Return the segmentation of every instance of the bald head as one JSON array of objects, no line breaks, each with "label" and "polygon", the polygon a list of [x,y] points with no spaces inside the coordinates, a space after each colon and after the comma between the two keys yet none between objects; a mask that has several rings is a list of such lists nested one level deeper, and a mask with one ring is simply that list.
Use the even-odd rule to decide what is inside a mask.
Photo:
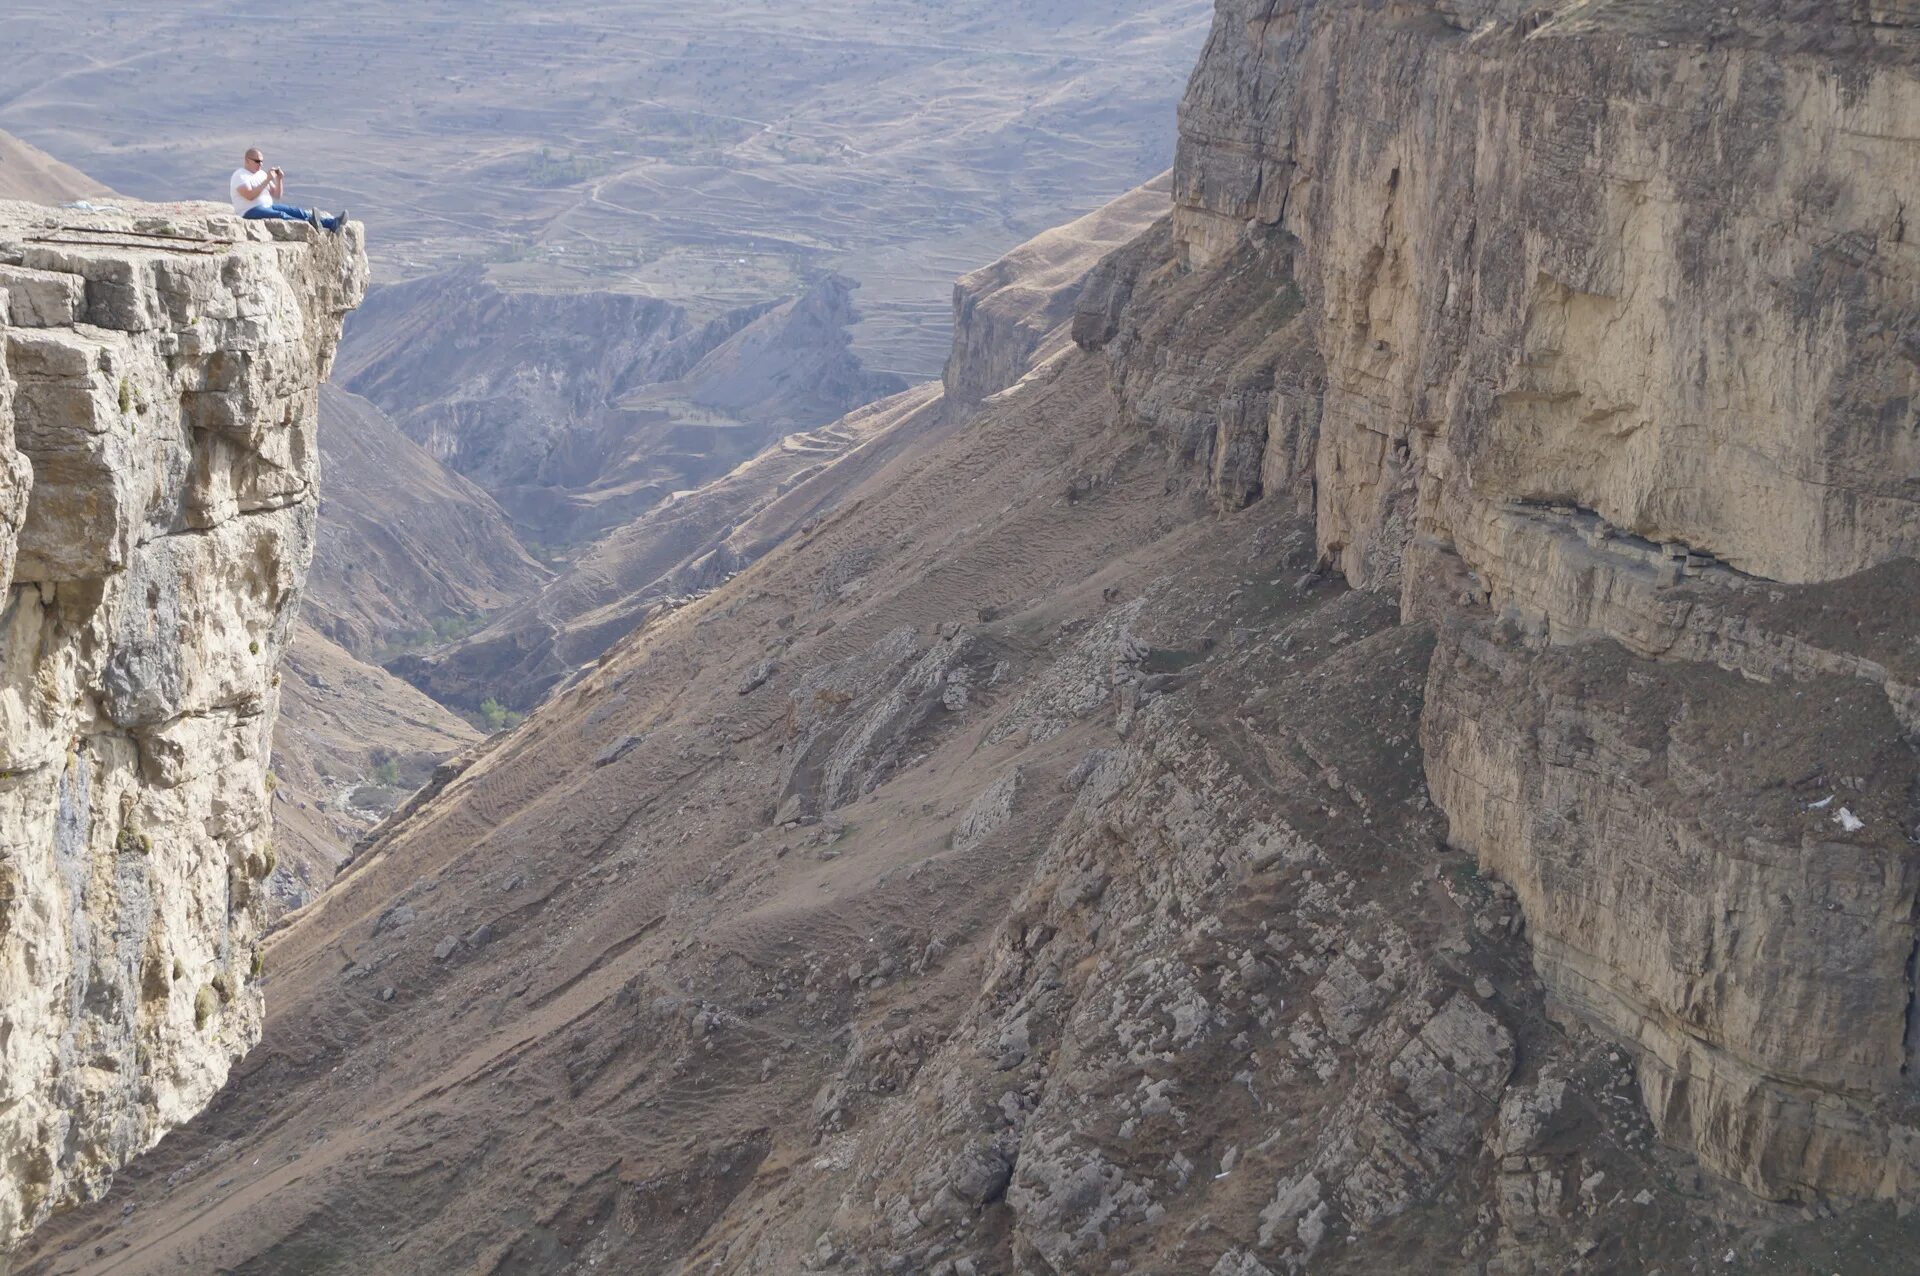
[{"label": "bald head", "polygon": [[249,148],[244,157],[244,163],[249,171],[257,171],[264,161],[263,153],[258,148]]}]

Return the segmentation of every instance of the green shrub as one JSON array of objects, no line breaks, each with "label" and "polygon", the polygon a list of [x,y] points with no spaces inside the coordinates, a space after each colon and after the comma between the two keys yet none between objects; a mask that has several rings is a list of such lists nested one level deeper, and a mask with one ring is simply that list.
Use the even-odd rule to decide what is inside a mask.
[{"label": "green shrub", "polygon": [[219,1009],[221,1002],[219,997],[211,985],[203,985],[196,994],[194,1006],[195,1023],[196,1029],[203,1029]]},{"label": "green shrub", "polygon": [[481,705],[478,711],[482,723],[488,731],[495,732],[517,726],[525,720],[525,715],[508,709],[502,705],[494,697],[488,697]]}]

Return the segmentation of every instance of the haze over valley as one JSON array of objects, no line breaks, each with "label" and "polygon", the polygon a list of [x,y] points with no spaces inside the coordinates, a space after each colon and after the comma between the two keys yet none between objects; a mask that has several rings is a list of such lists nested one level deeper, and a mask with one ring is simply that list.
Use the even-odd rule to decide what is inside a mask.
[{"label": "haze over valley", "polygon": [[1212,17],[1208,0],[830,0],[821,3],[528,0],[350,0],[319,6],[236,0],[98,6],[22,0],[7,6],[8,57],[0,65],[0,125],[130,196],[148,199],[216,198],[245,146],[259,143],[289,170],[294,200],[352,207],[367,222],[377,283],[479,262],[506,287],[622,289],[687,306],[703,319],[730,308],[796,296],[824,271],[839,271],[861,284],[854,349],[872,371],[929,380],[945,361],[951,280],[1040,231],[1099,206],[1168,166],[1174,145],[1173,110]]}]

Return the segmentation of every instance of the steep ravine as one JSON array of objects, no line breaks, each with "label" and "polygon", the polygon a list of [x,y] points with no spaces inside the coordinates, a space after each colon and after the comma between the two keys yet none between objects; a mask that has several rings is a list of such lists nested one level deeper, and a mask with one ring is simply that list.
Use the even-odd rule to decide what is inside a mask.
[{"label": "steep ravine", "polygon": [[1920,1242],[1911,1030],[1920,826],[1916,283],[1904,212],[1918,183],[1920,32],[1891,8],[1461,0],[1224,0],[1183,108],[1172,212],[1073,282],[1073,319],[972,347],[999,392],[931,396],[878,454],[856,447],[780,498],[809,514],[729,580],[625,633],[522,725],[471,752],[271,943],[266,1040],[210,1109],[120,1176],[108,1200],[50,1221],[19,1255],[22,1272],[988,1274],[1874,1273],[1908,1268]]},{"label": "steep ravine", "polygon": [[264,229],[199,206],[126,206],[100,213],[4,202],[0,207],[0,808],[0,1248],[64,1204],[100,1193],[114,1169],[200,1110],[260,1033],[261,884],[275,865],[265,781],[281,650],[294,626],[315,530],[316,393],[367,273],[358,231],[322,237],[304,227]]}]

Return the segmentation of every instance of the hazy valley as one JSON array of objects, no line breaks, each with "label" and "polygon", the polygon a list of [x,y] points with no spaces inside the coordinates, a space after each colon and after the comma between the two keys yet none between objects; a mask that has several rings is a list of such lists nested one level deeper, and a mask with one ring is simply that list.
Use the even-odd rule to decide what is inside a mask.
[{"label": "hazy valley", "polygon": [[[389,281],[481,262],[507,287],[616,289],[693,307],[697,318],[799,294],[823,272],[840,271],[862,285],[854,349],[872,370],[924,380],[937,375],[947,347],[949,282],[1028,237],[1128,190],[1172,161],[1172,110],[1211,16],[1207,0],[1138,0],[1118,6],[1066,0],[929,4],[919,0],[843,0],[801,8],[755,0],[700,6],[663,3],[347,3],[319,10],[235,0],[96,10],[26,0],[8,8],[11,56],[0,69],[0,124],[127,194],[148,199],[211,198],[257,131],[293,174],[295,199],[351,206],[379,225],[376,280]],[[252,127],[236,104],[254,82],[276,105]]]}]

